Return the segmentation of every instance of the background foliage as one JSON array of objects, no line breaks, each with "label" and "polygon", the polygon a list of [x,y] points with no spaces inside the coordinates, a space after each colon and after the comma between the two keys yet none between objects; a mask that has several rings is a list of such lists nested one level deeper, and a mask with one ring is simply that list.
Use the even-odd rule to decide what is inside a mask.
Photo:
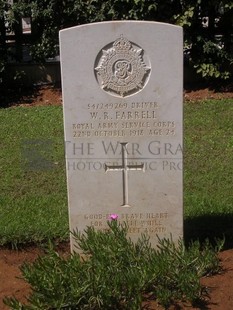
[{"label": "background foliage", "polygon": [[[182,26],[184,28],[185,48],[185,60],[199,73],[204,77],[210,79],[229,79],[231,76],[231,70],[233,62],[232,57],[232,31],[233,21],[232,17],[233,9],[233,4],[231,0],[224,0],[220,1],[214,0],[115,0],[108,1],[92,0],[80,1],[82,0],[35,0],[31,1],[27,0],[15,0],[10,6],[9,1],[0,0],[0,32],[1,36],[0,47],[0,79],[4,78],[4,70],[6,62],[6,56],[10,56],[20,62],[22,59],[22,45],[26,44],[30,45],[30,52],[32,56],[32,62],[44,61],[49,58],[59,54],[58,36],[59,30],[69,27],[86,23],[90,23],[109,20],[145,20],[166,22]],[[10,52],[6,43],[6,30],[15,32],[16,49],[14,53]],[[22,17],[31,17],[32,21],[32,31],[31,35],[22,34],[21,21]]]}]

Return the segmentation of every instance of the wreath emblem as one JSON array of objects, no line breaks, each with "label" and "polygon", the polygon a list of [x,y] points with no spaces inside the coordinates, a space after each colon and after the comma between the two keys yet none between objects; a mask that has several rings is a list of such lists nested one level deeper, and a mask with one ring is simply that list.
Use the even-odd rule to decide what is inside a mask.
[{"label": "wreath emblem", "polygon": [[129,40],[121,36],[112,45],[112,47],[106,50],[102,49],[102,54],[95,69],[97,75],[97,79],[100,84],[101,88],[109,93],[117,96],[124,97],[130,95],[139,91],[145,86],[147,79],[149,75],[150,69],[143,61],[143,50],[140,48],[135,48]]}]

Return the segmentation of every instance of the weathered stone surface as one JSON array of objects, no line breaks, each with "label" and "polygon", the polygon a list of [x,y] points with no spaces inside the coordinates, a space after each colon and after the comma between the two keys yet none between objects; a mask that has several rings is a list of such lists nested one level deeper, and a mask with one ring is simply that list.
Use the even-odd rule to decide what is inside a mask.
[{"label": "weathered stone surface", "polygon": [[182,50],[182,28],[167,24],[153,22],[118,21],[84,25],[60,31],[65,136],[70,224],[71,231],[75,229],[83,230],[91,224],[97,229],[106,229],[110,214],[118,214],[118,221],[127,221],[129,225],[129,236],[135,241],[141,233],[148,233],[154,246],[157,242],[157,234],[160,238],[173,236],[174,241],[183,235],[182,180],[182,85],[183,81]]}]

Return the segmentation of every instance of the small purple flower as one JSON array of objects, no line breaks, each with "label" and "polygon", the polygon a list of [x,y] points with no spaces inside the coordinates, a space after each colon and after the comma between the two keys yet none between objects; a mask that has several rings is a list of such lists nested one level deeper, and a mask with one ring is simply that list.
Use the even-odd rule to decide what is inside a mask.
[{"label": "small purple flower", "polygon": [[118,219],[118,215],[116,214],[110,214],[109,217],[110,220],[117,220]]}]

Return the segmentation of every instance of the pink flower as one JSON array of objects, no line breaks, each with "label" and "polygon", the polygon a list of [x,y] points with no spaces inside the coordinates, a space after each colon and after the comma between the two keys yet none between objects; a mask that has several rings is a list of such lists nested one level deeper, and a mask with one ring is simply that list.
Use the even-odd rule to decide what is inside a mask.
[{"label": "pink flower", "polygon": [[110,214],[109,217],[110,220],[117,220],[118,219],[118,215],[116,214]]}]

